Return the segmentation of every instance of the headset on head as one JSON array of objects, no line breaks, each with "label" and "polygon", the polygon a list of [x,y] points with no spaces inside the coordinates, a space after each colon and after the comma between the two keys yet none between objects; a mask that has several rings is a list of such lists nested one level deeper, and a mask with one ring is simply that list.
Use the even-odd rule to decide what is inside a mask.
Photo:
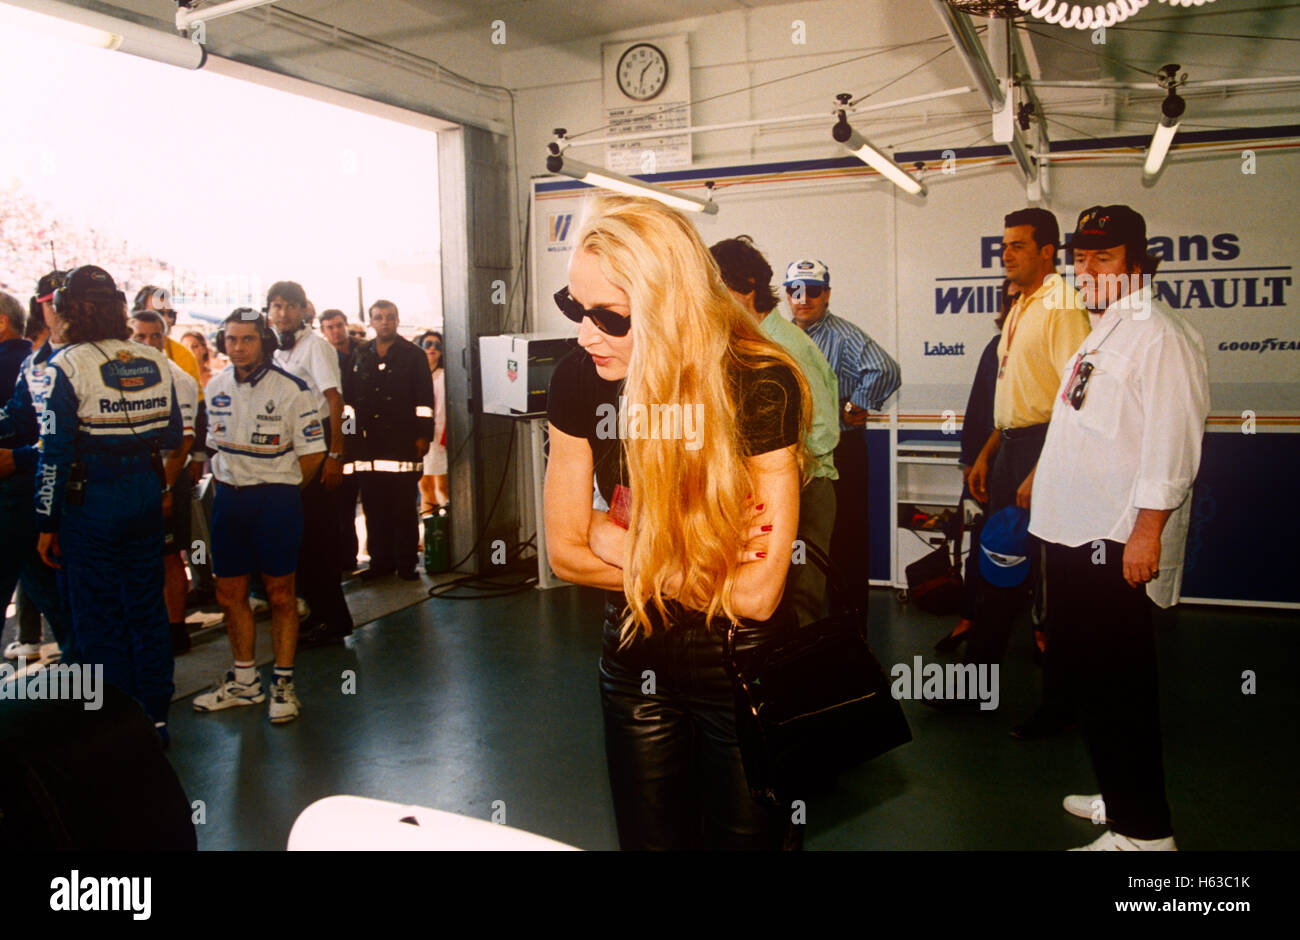
[{"label": "headset on head", "polygon": [[[271,329],[264,313],[247,307],[241,307],[232,312],[231,317],[238,315],[240,320],[255,324],[262,341],[263,356],[269,359],[279,346],[275,332]],[[219,354],[226,355],[225,343],[228,321],[221,324],[216,333],[216,348]]]},{"label": "headset on head", "polygon": [[87,265],[70,270],[61,284],[53,293],[52,302],[55,312],[62,316],[67,312],[70,302],[74,300],[83,301],[109,301],[116,300],[125,305],[126,301],[124,293],[116,288],[94,287],[75,292],[70,288],[77,274],[85,267],[99,267],[94,265]]}]

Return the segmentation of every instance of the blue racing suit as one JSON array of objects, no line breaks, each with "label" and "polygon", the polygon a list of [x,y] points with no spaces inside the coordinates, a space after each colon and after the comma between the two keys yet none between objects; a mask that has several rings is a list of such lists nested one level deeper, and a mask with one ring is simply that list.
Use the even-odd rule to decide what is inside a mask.
[{"label": "blue racing suit", "polygon": [[[40,437],[41,446],[35,497],[37,526],[42,533],[57,531],[66,596],[81,663],[104,665],[104,679],[137,698],[156,722],[164,722],[173,690],[173,655],[164,595],[162,485],[154,454],[181,446],[182,420],[167,358],[151,347],[116,339],[65,346],[50,357],[51,382]],[[84,478],[83,496],[76,498],[77,477]]]},{"label": "blue racing suit", "polygon": [[0,601],[7,603],[20,579],[28,597],[49,622],[60,648],[64,662],[76,662],[76,656],[68,619],[62,603],[55,571],[44,564],[37,553],[37,533],[33,505],[39,422],[46,401],[51,374],[45,365],[53,348],[47,343],[26,357],[19,369],[9,402],[0,411],[0,448],[11,450],[15,468],[12,475],[0,481],[0,580]]}]

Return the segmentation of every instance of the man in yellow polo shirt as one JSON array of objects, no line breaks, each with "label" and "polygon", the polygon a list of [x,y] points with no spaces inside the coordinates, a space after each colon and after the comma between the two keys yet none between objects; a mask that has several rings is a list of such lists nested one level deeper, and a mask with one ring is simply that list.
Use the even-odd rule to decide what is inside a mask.
[{"label": "man in yellow polo shirt", "polygon": [[[994,427],[968,477],[971,494],[987,507],[988,518],[1008,506],[1030,507],[1033,471],[1044,443],[1056,393],[1069,360],[1091,329],[1089,319],[1073,288],[1056,272],[1056,255],[1060,240],[1058,222],[1052,213],[1042,208],[1025,208],[1008,214],[1004,220],[1003,259],[1007,278],[1019,288],[1019,296],[1005,320],[997,352],[998,369],[994,405]],[[1028,551],[1032,565],[1026,584],[1016,587],[1000,587],[981,581],[966,655],[967,664],[1000,664],[1015,618],[1022,609],[1039,574],[1037,542],[1031,542]],[[1036,727],[1021,735],[1022,725],[1012,733],[1019,737],[1036,736]],[[978,703],[971,700],[949,704],[956,709]]]},{"label": "man in yellow polo shirt", "polygon": [[[153,285],[146,285],[137,292],[131,312],[144,310],[157,312],[165,317],[169,328],[175,324],[175,312],[170,305],[169,295],[164,289]],[[198,364],[193,354],[182,344],[166,335],[165,340],[165,355],[198,383],[200,402],[204,398],[203,387]]]}]

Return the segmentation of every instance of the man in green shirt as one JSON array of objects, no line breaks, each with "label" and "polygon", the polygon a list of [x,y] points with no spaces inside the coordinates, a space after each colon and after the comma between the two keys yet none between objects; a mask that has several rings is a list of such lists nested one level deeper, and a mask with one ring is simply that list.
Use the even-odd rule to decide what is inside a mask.
[{"label": "man in green shirt", "polygon": [[817,566],[806,560],[799,546],[812,543],[828,554],[836,509],[833,481],[839,478],[832,457],[839,440],[838,378],[817,345],[800,329],[775,312],[779,299],[771,285],[773,270],[749,237],[744,235],[714,244],[710,250],[719,265],[723,279],[741,306],[755,318],[764,334],[787,351],[802,370],[813,398],[813,422],[805,442],[815,461],[812,479],[802,488],[796,550],[784,593],[801,627],[822,618],[825,576]]}]

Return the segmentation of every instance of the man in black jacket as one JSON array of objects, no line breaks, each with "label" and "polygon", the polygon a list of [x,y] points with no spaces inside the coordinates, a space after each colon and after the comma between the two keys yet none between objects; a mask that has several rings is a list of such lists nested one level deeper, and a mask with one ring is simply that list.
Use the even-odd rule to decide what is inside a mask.
[{"label": "man in black jacket", "polygon": [[370,566],[360,577],[368,581],[395,572],[405,580],[415,580],[418,538],[418,483],[422,470],[422,460],[432,440],[434,399],[431,375],[425,353],[397,334],[399,319],[396,304],[381,299],[371,306],[369,316],[376,339],[356,350],[345,383],[345,397],[355,414],[351,470],[359,475],[362,504],[365,513]]}]

